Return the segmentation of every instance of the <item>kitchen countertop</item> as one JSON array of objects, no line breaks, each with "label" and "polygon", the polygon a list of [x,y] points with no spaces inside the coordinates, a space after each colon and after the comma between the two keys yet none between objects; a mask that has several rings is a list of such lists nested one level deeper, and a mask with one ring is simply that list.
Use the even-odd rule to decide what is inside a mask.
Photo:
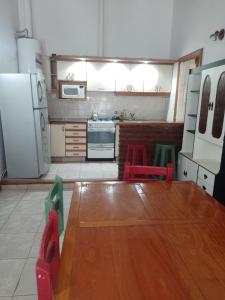
[{"label": "kitchen countertop", "polygon": [[58,117],[54,118],[53,117],[49,117],[49,123],[53,124],[57,124],[72,123],[86,123],[88,119],[86,118],[68,118],[60,117],[62,118]]},{"label": "kitchen countertop", "polygon": [[125,121],[117,121],[116,120],[115,125],[124,126],[141,125],[145,125],[152,124],[150,125],[157,124],[180,124],[184,122],[175,122],[159,121],[155,121],[151,120],[153,121],[147,120],[127,120]]}]

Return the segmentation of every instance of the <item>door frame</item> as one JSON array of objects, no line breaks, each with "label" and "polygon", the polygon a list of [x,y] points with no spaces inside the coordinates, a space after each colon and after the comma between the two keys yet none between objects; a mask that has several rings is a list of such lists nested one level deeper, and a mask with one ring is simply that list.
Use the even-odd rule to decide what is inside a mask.
[{"label": "door frame", "polygon": [[201,48],[197,50],[179,58],[178,61],[178,70],[177,81],[176,90],[175,103],[174,112],[173,121],[176,122],[177,109],[178,101],[178,91],[180,76],[180,66],[182,62],[185,62],[194,59],[196,64],[196,67],[198,67],[202,65],[203,52],[203,48]]}]

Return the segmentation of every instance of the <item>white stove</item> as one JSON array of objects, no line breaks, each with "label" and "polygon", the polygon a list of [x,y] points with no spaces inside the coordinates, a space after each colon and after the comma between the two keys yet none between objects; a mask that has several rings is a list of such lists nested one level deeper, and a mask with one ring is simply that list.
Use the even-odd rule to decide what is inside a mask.
[{"label": "white stove", "polygon": [[87,158],[90,159],[114,159],[115,137],[115,126],[113,121],[109,120],[106,120],[102,119],[104,120],[99,120],[95,121],[91,120],[88,120],[88,137],[87,142],[88,140],[88,145]]}]

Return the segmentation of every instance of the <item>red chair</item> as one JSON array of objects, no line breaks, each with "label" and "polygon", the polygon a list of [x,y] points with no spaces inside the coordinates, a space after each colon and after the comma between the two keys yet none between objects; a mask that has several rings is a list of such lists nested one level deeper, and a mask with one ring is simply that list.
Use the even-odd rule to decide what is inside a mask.
[{"label": "red chair", "polygon": [[59,246],[58,221],[58,213],[50,208],[49,213],[49,220],[45,227],[42,238],[39,253],[39,257],[36,263],[36,276],[38,295],[38,300],[53,300],[53,288],[55,283],[60,261]]},{"label": "red chair", "polygon": [[125,166],[128,162],[129,163],[132,165],[148,165],[147,154],[147,149],[145,144],[128,144],[125,159]]},{"label": "red chair", "polygon": [[173,165],[171,164],[167,164],[167,167],[146,166],[135,166],[128,164],[125,167],[124,175],[123,180],[127,180],[144,179],[148,178],[148,180],[153,179],[155,178],[151,176],[157,175],[160,176],[165,176],[167,181],[172,181],[173,175]]}]

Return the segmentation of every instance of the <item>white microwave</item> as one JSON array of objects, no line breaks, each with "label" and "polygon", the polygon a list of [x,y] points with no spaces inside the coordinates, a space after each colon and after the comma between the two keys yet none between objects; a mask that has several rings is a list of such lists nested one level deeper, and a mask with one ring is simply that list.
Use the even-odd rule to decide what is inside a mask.
[{"label": "white microwave", "polygon": [[86,92],[87,82],[85,81],[59,81],[59,95],[60,99],[86,99]]}]

